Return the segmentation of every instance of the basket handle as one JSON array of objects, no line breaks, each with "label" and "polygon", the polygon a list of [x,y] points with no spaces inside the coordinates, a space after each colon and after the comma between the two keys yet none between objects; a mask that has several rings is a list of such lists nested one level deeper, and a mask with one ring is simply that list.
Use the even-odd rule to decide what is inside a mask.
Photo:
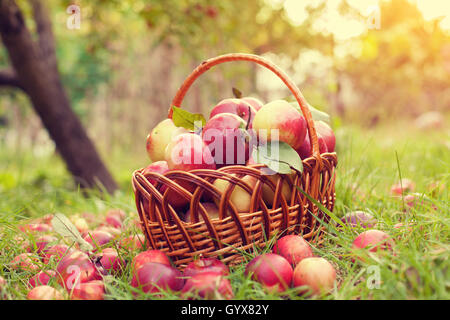
[{"label": "basket handle", "polygon": [[[186,78],[173,99],[171,106],[181,107],[180,106],[188,90],[197,78],[212,67],[219,64],[232,61],[250,61],[261,65],[273,72],[283,81],[291,92],[295,97],[306,120],[307,124],[308,132],[311,143],[313,157],[320,161],[320,155],[317,135],[311,113],[308,107],[305,99],[299,89],[288,76],[288,75],[270,61],[257,55],[241,53],[231,53],[218,56],[204,61]],[[168,117],[172,119],[172,109],[170,107]]]}]

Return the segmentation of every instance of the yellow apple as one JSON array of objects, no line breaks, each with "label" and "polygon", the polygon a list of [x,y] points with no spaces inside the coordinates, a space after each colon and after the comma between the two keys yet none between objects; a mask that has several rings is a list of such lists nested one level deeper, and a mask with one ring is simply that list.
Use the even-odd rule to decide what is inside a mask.
[{"label": "yellow apple", "polygon": [[171,119],[165,119],[156,125],[147,137],[146,148],[149,156],[152,162],[160,161],[165,160],[165,150],[167,146],[172,140],[176,136],[182,133],[186,133],[188,131],[186,129],[177,127],[175,125]]},{"label": "yellow apple", "polygon": [[[237,211],[240,213],[249,213],[250,209],[251,201],[251,196],[252,195],[239,186],[235,186],[231,194],[230,199],[231,203],[235,206]],[[216,179],[213,184],[217,189],[223,193],[227,190],[230,185],[230,182],[222,179]],[[257,180],[255,177],[249,176],[244,176],[242,179],[243,181],[253,188],[256,184]],[[215,204],[219,207],[220,199],[215,199]]]}]

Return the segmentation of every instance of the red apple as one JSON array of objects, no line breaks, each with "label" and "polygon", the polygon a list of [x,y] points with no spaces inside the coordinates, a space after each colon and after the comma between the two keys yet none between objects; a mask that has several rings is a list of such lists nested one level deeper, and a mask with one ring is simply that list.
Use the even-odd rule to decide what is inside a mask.
[{"label": "red apple", "polygon": [[43,233],[52,231],[52,230],[51,226],[47,224],[37,223],[30,223],[30,224],[19,226],[19,229],[24,232],[29,233],[37,232],[41,232]]},{"label": "red apple", "polygon": [[27,248],[28,253],[29,252],[35,252],[39,254],[41,254],[44,250],[50,243],[58,241],[57,240],[57,238],[53,236],[49,235],[44,235],[38,238],[37,238],[35,242],[30,244]]},{"label": "red apple", "polygon": [[43,260],[45,264],[48,264],[51,257],[55,257],[54,258],[56,262],[60,261],[63,257],[73,251],[73,249],[68,247],[67,245],[61,244],[56,244],[58,245],[51,246],[45,249],[43,252],[44,255]]},{"label": "red apple", "polygon": [[167,146],[172,140],[176,136],[181,133],[187,132],[182,128],[176,127],[171,119],[165,119],[156,125],[147,137],[146,145],[147,153],[152,162],[164,160],[165,156],[165,150]]},{"label": "red apple", "polygon": [[249,104],[257,111],[262,108],[262,107],[264,104],[263,102],[256,98],[252,97],[244,97],[240,99],[243,100]]},{"label": "red apple", "polygon": [[169,259],[165,253],[159,250],[148,250],[143,252],[142,252],[135,256],[132,263],[133,267],[133,270],[137,270],[147,263],[151,262],[164,264],[168,266],[172,266]]},{"label": "red apple", "polygon": [[120,258],[118,253],[116,249],[112,248],[106,248],[104,249],[103,249],[99,256],[99,263],[105,271],[112,273],[116,273],[120,271],[124,266],[125,264],[124,260]]},{"label": "red apple", "polygon": [[253,123],[253,128],[256,132],[260,141],[271,141],[276,139],[284,142],[290,145],[292,148],[297,149],[301,146],[305,138],[307,130],[306,122],[303,116],[290,104],[286,101],[282,100],[276,100],[264,105],[256,114]]},{"label": "red apple", "polygon": [[335,151],[336,139],[334,133],[332,129],[326,122],[322,121],[314,121],[317,134],[322,138],[325,143],[327,148],[327,152],[333,152]]},{"label": "red apple", "polygon": [[[93,231],[98,231],[105,232],[110,234],[114,237],[120,236],[122,234],[122,230],[111,226],[109,225],[102,225],[100,226]],[[89,234],[87,233],[85,233],[85,236]]]},{"label": "red apple", "polygon": [[[165,161],[158,161],[149,165],[143,170],[142,174],[145,176],[149,173],[158,173],[162,175],[167,172],[169,171],[168,163]],[[154,186],[156,183],[157,182],[153,179],[149,179],[149,182],[153,184]]]},{"label": "red apple", "polygon": [[334,268],[326,259],[318,257],[311,257],[302,260],[296,267],[294,271],[293,278],[293,286],[296,287],[307,286],[309,290],[311,290],[313,294],[319,294],[329,292],[333,288],[336,278],[336,272]]},{"label": "red apple", "polygon": [[182,296],[185,298],[192,298],[199,297],[203,299],[212,299],[216,300],[221,299],[233,299],[234,297],[231,285],[228,279],[226,279],[222,273],[212,272],[202,272],[204,273],[199,273],[188,279],[187,280],[182,290]]},{"label": "red apple", "polygon": [[[310,157],[312,156],[312,147],[310,141],[309,134],[307,133],[304,140],[302,145],[298,148],[296,150],[302,160]],[[327,145],[323,137],[317,132],[319,148],[320,155],[324,153],[329,152]]]},{"label": "red apple", "polygon": [[177,291],[181,290],[184,284],[184,280],[181,273],[177,269],[162,263],[148,262],[135,271],[131,284],[133,287],[142,289],[146,293],[154,293],[169,289],[173,291]]},{"label": "red apple", "polygon": [[288,261],[280,255],[272,253],[267,253],[255,257],[247,266],[245,270],[245,275],[251,274],[253,280],[260,282],[268,291],[282,292],[289,288],[292,280],[293,270]]},{"label": "red apple", "polygon": [[193,133],[184,133],[186,134],[181,134],[175,137],[171,143],[167,146],[165,156],[168,166],[170,170],[177,170],[188,171],[196,169],[215,169],[216,167],[214,160],[209,149],[200,136]]},{"label": "red apple", "polygon": [[[352,249],[354,251],[365,249],[368,249],[368,252],[372,252],[383,251],[387,250],[392,251],[394,243],[392,239],[389,235],[382,231],[374,229],[360,233],[357,237],[353,242]],[[364,260],[358,253],[358,257],[361,261],[365,261]]]},{"label": "red apple", "polygon": [[81,283],[79,287],[75,287],[71,292],[71,296],[70,296],[72,300],[104,300],[105,290],[105,286],[102,280],[93,280],[85,283]]},{"label": "red apple", "polygon": [[22,253],[18,255],[10,262],[10,267],[15,270],[34,271],[39,270],[40,266],[40,262],[41,263],[39,259],[35,254],[31,253]]},{"label": "red apple", "polygon": [[229,269],[224,263],[217,259],[213,258],[199,258],[189,263],[186,267],[183,273],[184,277],[192,277],[198,274],[207,272],[211,272],[221,274],[225,276],[229,274]]},{"label": "red apple", "polygon": [[27,295],[27,299],[30,300],[64,300],[63,296],[59,291],[52,287],[45,285],[41,286],[38,286],[29,291]]},{"label": "red apple", "polygon": [[279,239],[275,244],[272,251],[277,254],[281,255],[283,257],[294,267],[302,260],[309,257],[313,256],[312,250],[308,242],[302,237],[298,235],[288,235]]},{"label": "red apple", "polygon": [[252,107],[250,103],[242,99],[232,98],[228,98],[230,99],[225,99],[219,102],[212,110],[210,114],[210,119],[218,114],[225,113],[230,113],[234,114],[238,116],[247,122],[248,122],[250,118],[250,128],[254,118],[255,118],[256,110]]},{"label": "red apple", "polygon": [[391,186],[391,194],[395,195],[396,196],[400,196],[405,193],[412,192],[413,192],[415,188],[415,183],[411,180],[406,178],[402,178],[400,182]]},{"label": "red apple", "polygon": [[235,114],[229,113],[220,113],[209,119],[202,131],[203,140],[209,148],[218,168],[226,165],[245,164],[249,157],[248,135],[245,129],[247,124],[244,120]]},{"label": "red apple", "polygon": [[28,283],[32,288],[42,285],[46,285],[49,283],[50,279],[57,277],[56,271],[52,270],[44,270],[46,271],[41,271],[29,279]]},{"label": "red apple", "polygon": [[114,216],[107,216],[105,217],[105,221],[106,225],[107,225],[120,230],[122,227],[122,222],[119,217],[112,215]]},{"label": "red apple", "polygon": [[99,280],[103,277],[100,272],[96,267],[87,254],[77,250],[73,251],[61,259],[57,266],[56,272],[57,271],[59,275],[58,282],[65,287],[69,291],[76,287],[81,283],[88,282],[94,280]]},{"label": "red apple", "polygon": [[356,227],[360,226],[364,228],[372,228],[376,225],[377,221],[372,215],[366,212],[362,211],[353,211],[355,212],[350,212],[346,214],[345,215],[341,220],[343,223],[351,227]]},{"label": "red apple", "polygon": [[86,235],[84,236],[84,240],[91,244],[95,247],[100,247],[107,244],[113,240],[113,235],[108,232],[95,230],[95,231],[90,232]]},{"label": "red apple", "polygon": [[106,217],[113,217],[111,216],[117,217],[120,221],[124,221],[127,216],[127,215],[124,210],[118,209],[110,209],[112,210],[108,210],[106,214]]}]

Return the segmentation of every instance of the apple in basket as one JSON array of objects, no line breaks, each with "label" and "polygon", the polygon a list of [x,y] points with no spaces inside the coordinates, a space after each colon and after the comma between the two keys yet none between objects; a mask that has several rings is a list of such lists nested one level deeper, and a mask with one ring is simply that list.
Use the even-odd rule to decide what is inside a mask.
[{"label": "apple in basket", "polygon": [[243,100],[249,104],[257,111],[261,109],[264,104],[262,101],[256,98],[252,97],[244,97],[240,99]]},{"label": "apple in basket", "polygon": [[[302,160],[308,158],[312,156],[312,147],[309,136],[309,135],[308,131],[307,134],[303,143],[300,147],[296,149],[297,153],[298,153]],[[316,131],[318,140],[319,150],[320,154],[324,153],[329,152],[327,145],[324,138],[320,135],[318,131]]]},{"label": "apple in basket", "polygon": [[175,125],[171,119],[165,119],[156,125],[151,131],[147,137],[146,146],[147,152],[150,158],[153,162],[157,161],[164,160],[165,154],[165,150],[167,146],[177,134],[188,132],[185,129],[177,127]]},{"label": "apple in basket", "polygon": [[[240,186],[235,185],[230,197],[230,201],[235,207],[238,213],[249,213],[251,204],[251,199],[252,195]],[[223,195],[232,186],[232,182],[224,179],[218,178],[212,183]],[[241,180],[249,185],[252,190],[257,182],[256,178],[252,176],[247,175],[241,178]],[[220,203],[220,199],[215,198],[214,200],[218,208]],[[237,177],[234,173],[232,177]]]},{"label": "apple in basket", "polygon": [[203,140],[209,148],[218,168],[226,165],[245,164],[249,157],[249,136],[246,130],[247,122],[235,114],[229,113],[221,113],[214,116],[208,120],[202,131],[202,136]]},{"label": "apple in basket", "polygon": [[213,108],[210,114],[210,119],[219,114],[226,113],[230,113],[234,114],[238,116],[247,122],[250,120],[250,124],[249,126],[250,128],[252,123],[255,116],[256,112],[255,108],[251,104],[251,103],[243,99],[233,98],[229,98],[221,101]]},{"label": "apple in basket", "polygon": [[286,101],[282,100],[275,100],[263,106],[256,114],[253,123],[253,128],[256,132],[260,141],[268,141],[277,140],[285,142],[295,149],[301,146],[305,138],[307,130],[306,121],[297,109]]}]

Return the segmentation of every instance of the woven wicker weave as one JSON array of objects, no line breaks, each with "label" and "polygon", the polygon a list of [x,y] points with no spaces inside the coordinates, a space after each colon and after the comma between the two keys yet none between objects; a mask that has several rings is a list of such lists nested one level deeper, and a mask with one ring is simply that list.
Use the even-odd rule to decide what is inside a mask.
[{"label": "woven wicker weave", "polygon": [[[220,56],[205,61],[196,68],[183,83],[172,102],[173,106],[180,106],[188,89],[198,77],[213,66],[225,62],[241,60],[249,61],[262,65],[276,74],[286,85],[295,97],[306,120],[312,148],[312,157],[303,160],[304,174],[294,172],[290,175],[276,175],[276,180],[260,173],[263,165],[241,165],[227,166],[217,170],[170,171],[163,175],[156,173],[143,173],[143,168],[134,172],[132,180],[136,204],[146,238],[152,248],[162,250],[169,256],[176,266],[182,268],[198,255],[219,257],[225,263],[233,264],[242,260],[242,250],[251,250],[256,246],[264,246],[273,235],[299,233],[307,240],[316,242],[321,240],[323,227],[316,219],[327,221],[329,217],[325,215],[296,188],[299,187],[329,210],[333,210],[335,199],[334,188],[335,184],[337,159],[336,153],[319,153],[318,141],[313,120],[305,100],[300,91],[284,72],[270,62],[261,57],[255,55],[235,53]],[[251,195],[251,204],[249,213],[238,213],[230,199],[231,193],[237,185]],[[190,201],[191,221],[185,222],[169,202],[169,192]],[[201,202],[206,195],[219,203],[219,219],[211,219]],[[273,203],[264,203],[262,195],[262,191],[264,184],[274,192]],[[222,194],[213,184],[216,178],[229,181],[229,187]],[[245,176],[254,176],[257,180],[256,185],[251,186],[241,179]],[[286,198],[282,191],[284,184],[288,184],[291,191],[290,197]],[[191,186],[188,191],[185,187],[187,182]]]}]

